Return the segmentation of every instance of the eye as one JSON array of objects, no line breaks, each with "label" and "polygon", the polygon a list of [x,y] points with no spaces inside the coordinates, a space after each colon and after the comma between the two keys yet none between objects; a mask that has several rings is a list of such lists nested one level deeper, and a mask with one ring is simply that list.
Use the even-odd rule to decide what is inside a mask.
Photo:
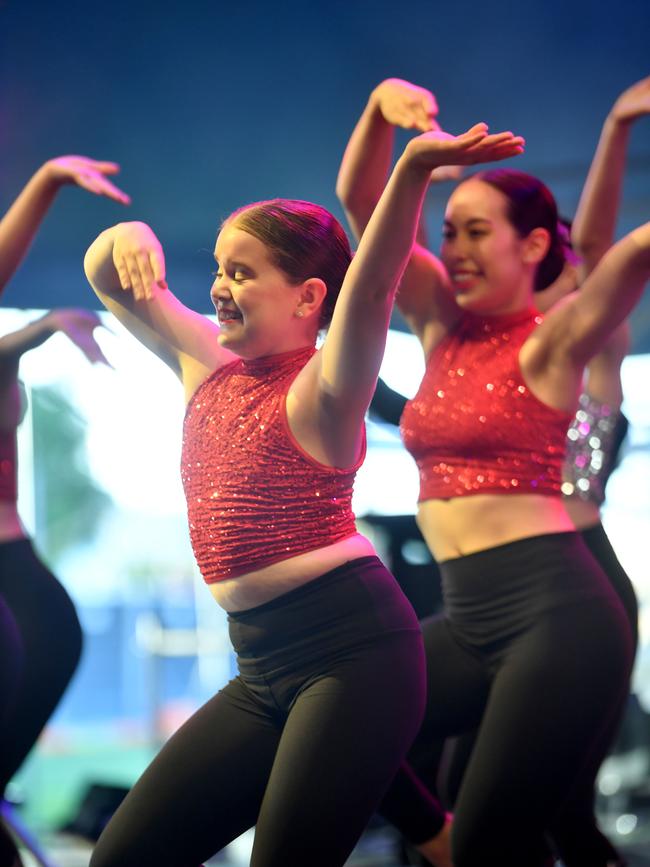
[{"label": "eye", "polygon": [[448,228],[446,228],[442,230],[442,239],[445,240],[449,240],[454,237],[454,231]]},{"label": "eye", "polygon": [[240,270],[236,270],[234,273],[233,278],[236,282],[240,282],[244,281],[247,277],[247,275],[244,271]]},{"label": "eye", "polygon": [[223,275],[223,272],[220,270],[216,270],[211,272],[211,276],[216,280],[220,279]]}]

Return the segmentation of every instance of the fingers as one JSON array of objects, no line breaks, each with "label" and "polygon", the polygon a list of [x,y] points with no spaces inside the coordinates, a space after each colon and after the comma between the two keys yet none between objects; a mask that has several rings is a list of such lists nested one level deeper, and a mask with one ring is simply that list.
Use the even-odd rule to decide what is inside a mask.
[{"label": "fingers", "polygon": [[148,301],[153,299],[156,285],[163,290],[167,288],[164,273],[164,261],[161,253],[142,248],[135,250],[125,250],[113,258],[122,289],[126,291],[132,291],[135,301]]},{"label": "fingers", "polygon": [[102,195],[112,199],[122,204],[128,205],[131,201],[129,196],[101,174],[89,172],[83,173],[76,173],[74,179],[79,186],[97,195]]},{"label": "fingers", "polygon": [[163,252],[161,251],[153,251],[149,253],[149,261],[154,280],[159,287],[164,290],[168,288],[165,273],[165,264]]}]

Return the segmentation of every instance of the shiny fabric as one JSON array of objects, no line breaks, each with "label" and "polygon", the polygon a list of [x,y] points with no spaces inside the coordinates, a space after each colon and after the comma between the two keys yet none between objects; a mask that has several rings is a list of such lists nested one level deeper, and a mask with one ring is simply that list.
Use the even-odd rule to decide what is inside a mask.
[{"label": "shiny fabric", "polygon": [[15,430],[7,432],[0,432],[0,501],[16,502],[17,496],[17,458],[16,435]]},{"label": "shiny fabric", "polygon": [[310,347],[250,361],[240,359],[215,371],[199,388],[188,405],[184,426],[181,474],[187,500],[190,535],[197,563],[207,584],[233,577],[345,539],[357,532],[351,505],[354,476],[365,455],[365,441],[361,456],[352,468],[341,469],[322,465],[303,451],[289,430],[284,403],[292,381],[316,350]]},{"label": "shiny fabric", "polygon": [[578,409],[567,433],[568,444],[563,476],[562,493],[567,496],[577,496],[583,500],[592,502],[599,506],[604,502],[606,482],[615,465],[617,454],[628,425],[627,421],[621,412],[598,400],[587,393],[580,396]]},{"label": "shiny fabric", "polygon": [[545,405],[531,393],[523,379],[518,360],[520,348],[542,318],[535,310],[529,309],[512,314],[489,317],[465,314],[458,326],[430,355],[424,377],[415,398],[407,402],[401,421],[404,444],[416,460],[420,474],[420,501],[485,493],[534,493],[548,495],[560,495],[567,431],[573,415]]}]

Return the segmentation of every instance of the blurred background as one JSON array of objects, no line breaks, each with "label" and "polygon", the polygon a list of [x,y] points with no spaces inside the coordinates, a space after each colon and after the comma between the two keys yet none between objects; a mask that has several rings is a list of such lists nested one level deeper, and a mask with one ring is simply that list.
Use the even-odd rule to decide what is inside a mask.
[{"label": "blurred background", "polygon": [[[71,189],[61,192],[29,255],[3,296],[0,333],[10,332],[52,306],[95,306],[81,266],[84,251],[100,230],[122,219],[149,221],[164,243],[170,286],[188,306],[209,314],[213,245],[220,221],[239,205],[273,195],[314,200],[343,217],[333,191],[337,170],[348,136],[373,87],[389,75],[405,78],[436,92],[443,127],[457,134],[479,120],[525,135],[528,147],[516,166],[541,177],[556,194],[563,214],[573,216],[603,120],[621,90],[650,73],[648,1],[556,0],[450,4],[432,0],[247,3],[186,1],[182,3],[0,0],[0,209],[4,212],[31,174],[49,157],[74,152],[121,163],[117,182],[134,200],[128,209]],[[58,335],[22,363],[21,374],[30,398],[30,412],[20,431],[20,509],[40,554],[66,587],[77,605],[85,636],[84,658],[68,692],[34,753],[15,780],[11,791],[28,825],[44,833],[79,820],[80,808],[99,792],[117,795],[132,783],[167,736],[230,676],[234,668],[223,617],[195,573],[178,470],[183,399],[173,375],[105,316],[108,329],[97,334],[114,369],[92,368]],[[603,823],[641,855],[650,845],[650,724],[650,588],[646,544],[650,520],[650,300],[649,293],[632,317],[633,349],[624,366],[625,412],[631,424],[622,463],[609,482],[604,523],[642,601],[641,642],[630,709],[618,746],[601,773],[599,807]],[[368,460],[359,476],[354,507],[363,526],[422,606],[438,604],[429,559],[413,528],[418,475],[392,429],[370,422]],[[650,120],[633,128],[618,235],[650,218]],[[388,384],[410,396],[423,370],[418,348],[395,317],[382,373]],[[430,191],[426,219],[432,246],[436,249],[448,185]],[[367,863],[381,863],[376,851]]]}]

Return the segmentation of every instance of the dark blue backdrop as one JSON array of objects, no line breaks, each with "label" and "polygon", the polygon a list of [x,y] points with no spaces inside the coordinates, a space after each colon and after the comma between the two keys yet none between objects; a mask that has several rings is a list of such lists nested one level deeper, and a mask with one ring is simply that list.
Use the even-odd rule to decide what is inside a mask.
[{"label": "dark blue backdrop", "polygon": [[[110,3],[4,0],[0,5],[0,205],[5,208],[34,169],[50,156],[71,152],[118,160],[124,167],[119,181],[134,199],[129,210],[66,189],[47,220],[29,258],[7,291],[4,303],[11,306],[93,305],[81,268],[82,253],[99,230],[120,219],[145,219],[158,231],[166,250],[172,287],[189,305],[208,312],[212,246],[219,220],[237,206],[251,200],[278,195],[316,200],[341,215],[333,192],[338,163],[350,131],[373,85],[393,74],[432,88],[439,97],[442,123],[456,133],[478,120],[486,120],[494,130],[510,128],[527,136],[527,153],[516,165],[541,176],[554,189],[564,213],[572,215],[604,115],[621,89],[650,72],[648,0],[536,0],[482,3],[405,0],[388,3],[365,0],[294,2],[166,2],[114,0]],[[644,119],[634,131],[619,234],[650,217],[650,120]],[[650,303],[643,303],[633,318],[634,351],[650,351]],[[428,214],[431,235],[436,244],[444,192],[434,190]]]}]

